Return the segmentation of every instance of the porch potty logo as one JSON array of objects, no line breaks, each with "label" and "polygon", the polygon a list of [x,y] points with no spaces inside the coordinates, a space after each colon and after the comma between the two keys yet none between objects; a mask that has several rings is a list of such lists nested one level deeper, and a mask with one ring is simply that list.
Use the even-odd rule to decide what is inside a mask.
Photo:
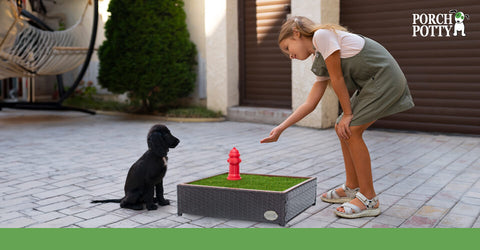
[{"label": "porch potty logo", "polygon": [[451,35],[456,36],[466,36],[464,23],[465,19],[469,19],[469,15],[455,9],[451,9],[448,14],[441,13],[435,14],[428,14],[424,13],[418,14],[412,14],[413,21],[412,22],[412,30],[413,32],[412,37],[450,37]]}]

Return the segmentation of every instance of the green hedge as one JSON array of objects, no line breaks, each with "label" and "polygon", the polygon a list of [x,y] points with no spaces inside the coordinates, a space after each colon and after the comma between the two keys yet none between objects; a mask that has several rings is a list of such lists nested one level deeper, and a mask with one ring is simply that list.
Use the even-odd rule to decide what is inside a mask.
[{"label": "green hedge", "polygon": [[186,15],[183,9],[183,1],[179,0],[111,0],[109,5],[110,17],[105,25],[105,33],[106,39],[99,49],[98,53],[100,61],[99,76],[100,85],[112,92],[120,94],[128,92],[131,99],[142,103],[143,108],[150,111],[157,105],[166,105],[170,104],[179,98],[188,96],[193,90],[196,77],[195,69],[196,63],[196,47],[190,40],[185,20]]}]

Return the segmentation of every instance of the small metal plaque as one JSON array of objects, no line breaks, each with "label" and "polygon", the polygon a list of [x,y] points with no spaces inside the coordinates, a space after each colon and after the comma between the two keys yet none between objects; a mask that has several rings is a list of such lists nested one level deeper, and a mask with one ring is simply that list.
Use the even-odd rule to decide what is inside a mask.
[{"label": "small metal plaque", "polygon": [[270,221],[273,221],[277,219],[278,218],[278,214],[274,211],[268,210],[270,211],[266,211],[264,214],[264,218]]}]

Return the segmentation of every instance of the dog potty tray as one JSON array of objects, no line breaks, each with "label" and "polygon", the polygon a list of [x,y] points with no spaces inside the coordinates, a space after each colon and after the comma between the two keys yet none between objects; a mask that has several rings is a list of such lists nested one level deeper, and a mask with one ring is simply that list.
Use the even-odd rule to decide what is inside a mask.
[{"label": "dog potty tray", "polygon": [[228,174],[222,174],[190,182],[177,185],[178,215],[180,216],[184,213],[210,217],[246,220],[280,224],[278,225],[285,226],[287,222],[311,206],[315,205],[316,199],[316,187],[317,185],[315,177],[302,177],[269,175],[247,174],[242,174],[242,180],[240,181],[230,181],[230,183],[238,184],[243,180],[247,180],[250,175],[260,179],[264,178],[272,183],[276,182],[277,178],[292,178],[294,185],[281,191],[275,191],[211,185],[199,184],[212,178],[226,177]]}]

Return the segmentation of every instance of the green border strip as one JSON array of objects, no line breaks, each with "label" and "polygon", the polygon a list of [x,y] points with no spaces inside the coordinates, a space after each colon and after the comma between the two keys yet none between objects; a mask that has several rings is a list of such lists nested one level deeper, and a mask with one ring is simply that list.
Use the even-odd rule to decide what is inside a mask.
[{"label": "green border strip", "polygon": [[327,248],[336,249],[343,249],[347,247],[355,249],[397,249],[407,247],[407,249],[458,249],[462,247],[471,247],[477,245],[480,229],[0,229],[2,249],[82,249],[86,250],[95,249],[139,249],[139,247],[145,247],[153,249],[181,249],[218,249],[229,250],[240,249],[244,250],[249,248],[270,250],[277,249],[323,249]]}]

